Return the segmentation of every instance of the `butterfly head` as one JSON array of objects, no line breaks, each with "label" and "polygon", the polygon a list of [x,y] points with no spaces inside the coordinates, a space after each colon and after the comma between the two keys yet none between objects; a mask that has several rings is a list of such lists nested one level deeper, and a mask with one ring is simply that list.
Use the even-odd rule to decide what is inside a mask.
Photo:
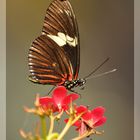
[{"label": "butterfly head", "polygon": [[85,87],[86,79],[78,79],[77,84],[80,88],[82,91]]},{"label": "butterfly head", "polygon": [[86,80],[84,79],[78,79],[78,84],[80,87],[84,85],[86,82]]}]

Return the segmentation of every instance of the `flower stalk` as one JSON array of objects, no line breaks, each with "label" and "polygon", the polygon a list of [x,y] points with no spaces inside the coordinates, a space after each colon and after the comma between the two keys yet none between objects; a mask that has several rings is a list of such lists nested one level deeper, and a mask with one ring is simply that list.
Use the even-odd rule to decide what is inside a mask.
[{"label": "flower stalk", "polygon": [[51,135],[53,131],[54,126],[54,122],[55,118],[52,114],[50,117],[50,126],[49,130],[48,135]]},{"label": "flower stalk", "polygon": [[67,123],[65,127],[60,134],[57,140],[62,140],[62,139],[65,135],[69,129],[72,125],[72,118],[70,118]]},{"label": "flower stalk", "polygon": [[40,116],[41,120],[42,132],[42,138],[45,140],[46,140],[47,133],[46,120],[45,116],[41,116],[41,118]]}]

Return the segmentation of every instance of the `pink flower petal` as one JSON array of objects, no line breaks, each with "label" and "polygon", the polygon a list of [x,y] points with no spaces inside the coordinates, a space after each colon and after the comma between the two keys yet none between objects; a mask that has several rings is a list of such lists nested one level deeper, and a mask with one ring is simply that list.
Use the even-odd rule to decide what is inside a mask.
[{"label": "pink flower petal", "polygon": [[87,127],[84,122],[81,122],[81,125],[79,129],[79,135],[81,136],[82,135],[87,131]]},{"label": "pink flower petal", "polygon": [[[78,129],[81,125],[81,122],[82,121],[78,120],[72,125],[78,127]],[[64,122],[67,123],[69,119],[65,119]]]},{"label": "pink flower petal", "polygon": [[71,103],[71,101],[73,101],[79,98],[79,95],[74,93],[72,94],[71,94],[65,97],[62,104],[65,105],[67,105]]},{"label": "pink flower petal", "polygon": [[53,99],[50,97],[41,97],[39,100],[39,102],[42,106],[47,105],[51,103],[53,103]]},{"label": "pink flower petal", "polygon": [[67,123],[69,119],[65,119],[64,122]]},{"label": "pink flower petal", "polygon": [[54,112],[58,111],[58,109],[56,105],[54,103],[52,98],[50,97],[41,97],[39,100],[39,102],[43,109],[47,111],[49,109],[50,109]]},{"label": "pink flower petal", "polygon": [[106,117],[102,117],[101,119],[94,124],[95,127],[103,125],[106,121]]},{"label": "pink flower petal", "polygon": [[67,95],[67,91],[65,87],[63,86],[59,86],[56,88],[55,89],[53,92],[53,93],[52,97],[54,101],[57,106],[61,106],[63,100],[66,96]]},{"label": "pink flower petal", "polygon": [[97,107],[91,111],[92,115],[92,117],[95,123],[99,120],[100,120],[100,117],[101,119],[104,114],[105,110],[105,108],[101,107]]},{"label": "pink flower petal", "polygon": [[81,125],[81,121],[79,120],[75,122],[74,125],[75,126],[79,128]]},{"label": "pink flower petal", "polygon": [[89,110],[81,117],[86,121],[92,120],[92,114],[90,110]]},{"label": "pink flower petal", "polygon": [[80,114],[86,112],[88,110],[86,106],[81,105],[77,107],[76,108],[77,114]]}]

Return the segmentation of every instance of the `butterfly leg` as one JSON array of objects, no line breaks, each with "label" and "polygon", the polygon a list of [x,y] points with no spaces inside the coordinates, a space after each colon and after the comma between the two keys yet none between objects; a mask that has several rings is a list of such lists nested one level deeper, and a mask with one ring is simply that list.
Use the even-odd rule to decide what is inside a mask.
[{"label": "butterfly leg", "polygon": [[55,86],[51,88],[51,89],[47,94],[47,95],[51,95],[50,94],[53,90],[55,87]]},{"label": "butterfly leg", "polygon": [[74,90],[70,89],[69,90],[69,91],[74,92],[76,92]]},{"label": "butterfly leg", "polygon": [[82,90],[86,89],[85,88],[85,85],[83,85],[79,88]]},{"label": "butterfly leg", "polygon": [[83,96],[79,93],[76,93],[80,96],[80,100],[82,97]]}]

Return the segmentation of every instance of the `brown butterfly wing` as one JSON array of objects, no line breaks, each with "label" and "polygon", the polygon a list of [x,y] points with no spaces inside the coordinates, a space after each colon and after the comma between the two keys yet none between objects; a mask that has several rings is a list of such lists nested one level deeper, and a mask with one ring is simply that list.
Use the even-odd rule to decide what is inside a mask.
[{"label": "brown butterfly wing", "polygon": [[66,81],[66,79],[71,81],[72,80],[73,74],[71,63],[66,55],[64,50],[59,46],[51,39],[47,36],[46,35],[42,35],[35,40],[30,48],[29,53],[29,63],[30,79],[31,81],[42,84],[61,85]]},{"label": "brown butterfly wing", "polygon": [[53,35],[58,36],[58,33],[63,33],[63,34],[68,36],[71,38],[76,39],[76,43],[75,46],[73,46],[67,43],[67,44],[62,47],[64,50],[66,54],[71,62],[73,70],[73,79],[77,79],[79,71],[80,63],[80,48],[79,33],[77,23],[74,12],[70,3],[68,0],[54,0],[50,5],[46,12],[46,15],[44,21],[43,29],[42,30],[42,34],[47,35]]}]

